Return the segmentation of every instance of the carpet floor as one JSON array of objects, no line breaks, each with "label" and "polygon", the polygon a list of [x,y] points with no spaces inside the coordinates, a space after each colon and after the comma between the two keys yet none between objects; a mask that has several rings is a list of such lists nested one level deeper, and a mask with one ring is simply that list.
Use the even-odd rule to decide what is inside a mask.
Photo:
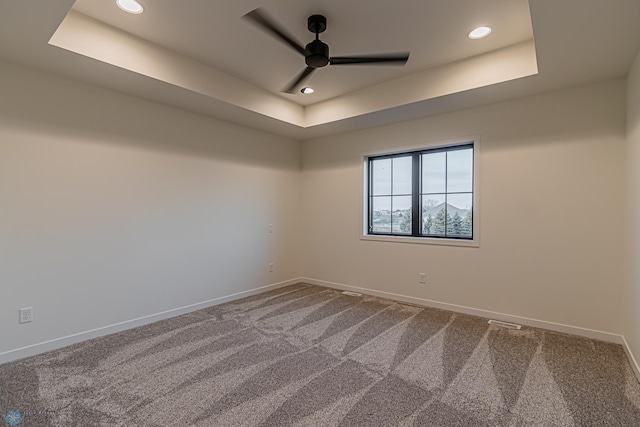
[{"label": "carpet floor", "polygon": [[340,291],[307,284],[298,284],[256,295],[0,366],[0,416],[20,411],[21,426],[393,426],[640,426],[640,388],[621,346],[534,328],[511,330],[488,324],[486,319],[365,296],[344,296]]}]

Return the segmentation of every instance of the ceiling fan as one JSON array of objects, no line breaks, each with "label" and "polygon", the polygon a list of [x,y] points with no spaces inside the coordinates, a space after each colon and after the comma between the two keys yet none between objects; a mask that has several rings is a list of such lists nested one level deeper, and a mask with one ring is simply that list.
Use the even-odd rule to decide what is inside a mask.
[{"label": "ceiling fan", "polygon": [[259,8],[244,14],[244,18],[248,19],[265,31],[278,38],[290,47],[305,57],[306,68],[282,92],[291,93],[317,69],[329,65],[377,64],[386,65],[404,65],[409,57],[409,52],[368,56],[329,56],[329,46],[319,39],[319,34],[325,31],[327,26],[326,16],[318,15],[313,15],[308,18],[308,30],[315,34],[315,39],[304,47]]}]

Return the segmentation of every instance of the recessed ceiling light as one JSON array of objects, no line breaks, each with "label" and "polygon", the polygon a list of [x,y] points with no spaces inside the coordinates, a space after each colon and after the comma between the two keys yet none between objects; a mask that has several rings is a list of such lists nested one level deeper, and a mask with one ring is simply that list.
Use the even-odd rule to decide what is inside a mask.
[{"label": "recessed ceiling light", "polygon": [[143,12],[143,8],[141,4],[134,0],[116,0],[116,4],[123,10],[129,13],[135,14],[139,14]]},{"label": "recessed ceiling light", "polygon": [[481,27],[476,28],[469,33],[468,36],[471,39],[478,39],[483,38],[489,35],[492,31],[490,27],[483,26]]},{"label": "recessed ceiling light", "polygon": [[301,93],[306,94],[310,94],[314,93],[314,89],[310,87],[305,87],[301,89]]}]

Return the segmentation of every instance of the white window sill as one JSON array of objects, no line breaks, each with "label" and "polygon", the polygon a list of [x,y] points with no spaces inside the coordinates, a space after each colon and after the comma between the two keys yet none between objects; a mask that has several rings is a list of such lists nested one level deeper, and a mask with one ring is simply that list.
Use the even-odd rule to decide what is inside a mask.
[{"label": "white window sill", "polygon": [[369,241],[377,241],[399,243],[421,244],[426,245],[454,246],[459,247],[468,247],[479,248],[479,242],[477,238],[473,240],[449,239],[443,238],[427,238],[423,237],[401,236],[364,235],[363,235],[359,239]]}]

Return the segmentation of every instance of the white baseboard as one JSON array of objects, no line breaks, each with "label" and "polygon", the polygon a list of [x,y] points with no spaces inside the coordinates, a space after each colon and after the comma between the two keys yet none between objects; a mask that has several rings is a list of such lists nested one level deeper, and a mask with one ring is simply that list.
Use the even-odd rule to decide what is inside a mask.
[{"label": "white baseboard", "polygon": [[250,296],[281,287],[298,283],[303,280],[297,278],[249,290],[170,310],[94,329],[12,350],[0,353],[0,364],[1,364],[32,356],[71,345],[83,341],[111,334],[191,312],[217,305],[234,300]]},{"label": "white baseboard", "polygon": [[451,311],[485,318],[498,320],[565,333],[571,334],[618,344],[623,344],[624,340],[623,336],[616,334],[584,328],[556,323],[485,310],[419,298],[354,286],[330,282],[308,278],[301,278],[300,281],[311,284],[344,290],[347,290],[413,304],[447,310]]},{"label": "white baseboard", "polygon": [[622,336],[622,340],[623,342],[622,344],[625,352],[629,360],[631,366],[639,382],[640,380],[640,367],[637,362],[624,336]]},{"label": "white baseboard", "polygon": [[91,339],[119,332],[220,304],[297,283],[306,283],[343,290],[347,290],[418,305],[436,308],[487,318],[500,320],[565,333],[621,344],[637,377],[640,382],[640,368],[624,336],[595,330],[506,314],[398,294],[303,277],[281,282],[170,310],[91,330],[0,353],[0,364],[6,363],[60,348]]}]

